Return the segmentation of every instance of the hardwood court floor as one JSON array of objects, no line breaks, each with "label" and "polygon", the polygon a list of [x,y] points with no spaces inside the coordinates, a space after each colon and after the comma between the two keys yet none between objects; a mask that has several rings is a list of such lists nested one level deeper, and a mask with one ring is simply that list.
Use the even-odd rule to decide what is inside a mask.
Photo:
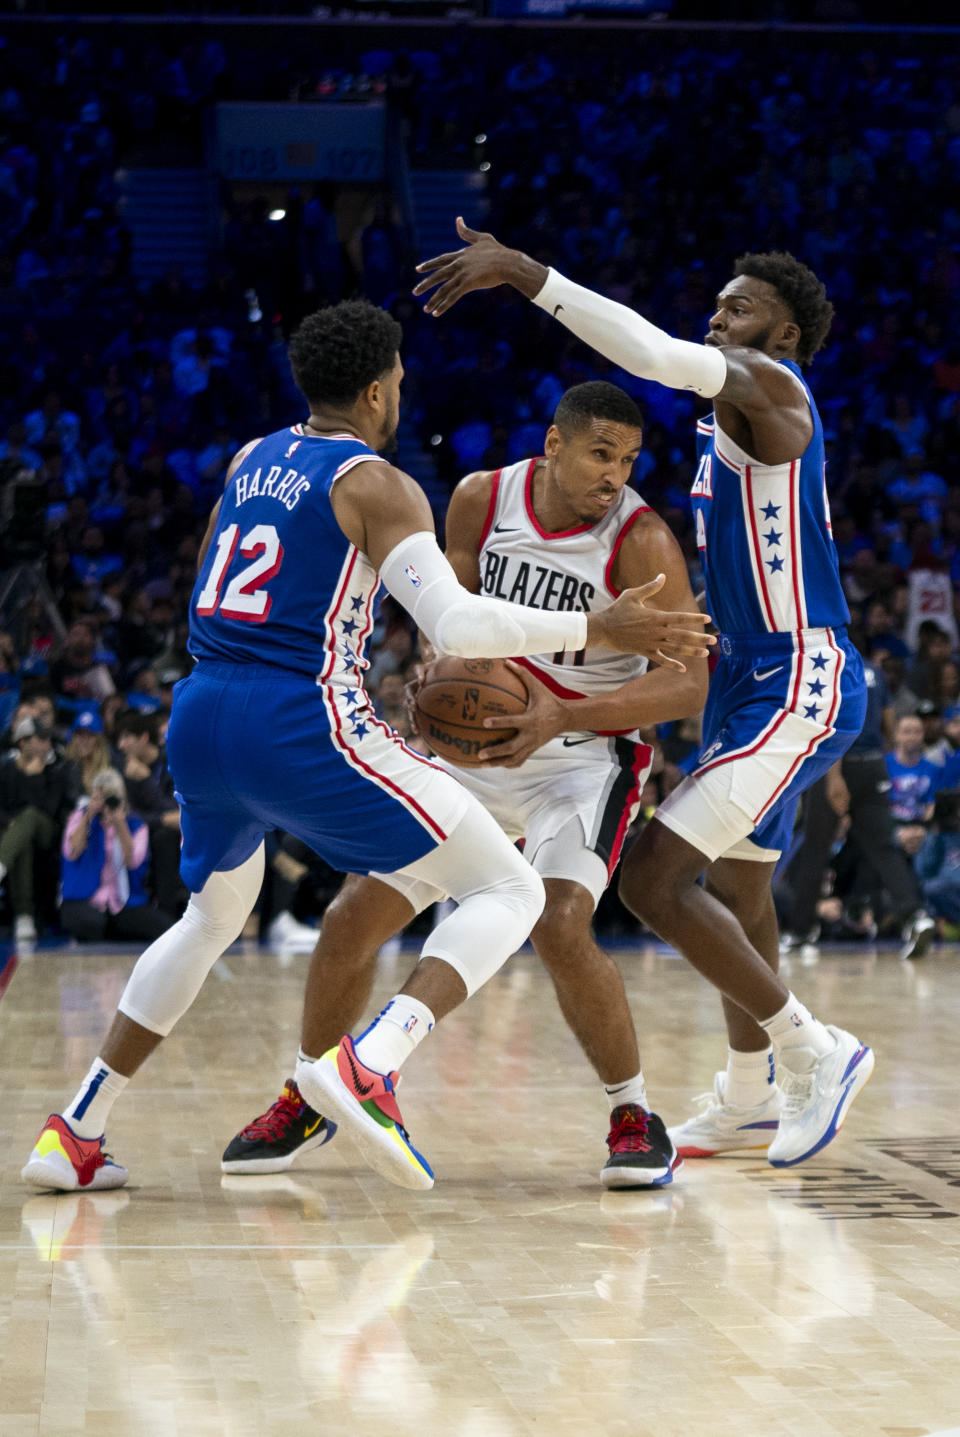
[{"label": "hardwood court floor", "polygon": [[[960,1054],[960,958],[947,949],[914,967],[891,955],[827,956],[815,967],[793,967],[793,985],[821,1015],[852,1027],[878,1049],[878,1070],[837,1142],[818,1160],[786,1174],[745,1159],[689,1162],[666,1191],[603,1194],[596,1178],[605,1154],[606,1110],[535,959],[524,955],[438,1030],[406,1066],[402,1103],[414,1137],[436,1166],[437,1187],[426,1196],[394,1189],[359,1165],[348,1142],[336,1140],[301,1170],[274,1178],[220,1178],[219,1153],[236,1128],[265,1107],[292,1066],[306,958],[283,970],[271,954],[234,952],[216,968],[193,1010],[126,1092],[110,1126],[110,1148],[133,1172],[129,1190],[82,1196],[30,1196],[17,1177],[43,1118],[75,1089],[111,1013],[133,958],[115,954],[42,953],[21,963],[0,1006],[0,1067],[6,1120],[0,1187],[0,1434],[4,1437],[265,1437],[296,1432],[374,1437],[515,1437],[532,1433],[637,1437],[915,1437],[960,1427]],[[642,1033],[652,1101],[671,1121],[687,1113],[690,1097],[708,1088],[724,1050],[715,998],[682,962],[649,949],[619,954]],[[377,997],[393,991],[410,958],[384,963]]]}]

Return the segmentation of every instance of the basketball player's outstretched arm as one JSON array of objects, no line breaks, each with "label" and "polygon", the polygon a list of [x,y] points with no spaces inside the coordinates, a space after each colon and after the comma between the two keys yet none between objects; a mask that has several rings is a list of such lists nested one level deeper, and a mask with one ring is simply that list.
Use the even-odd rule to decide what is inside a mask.
[{"label": "basketball player's outstretched arm", "polygon": [[754,426],[773,430],[769,438],[777,452],[756,456],[769,464],[793,458],[803,451],[810,434],[809,406],[802,387],[791,373],[757,349],[711,347],[674,338],[632,310],[575,283],[524,254],[501,245],[492,234],[472,231],[458,217],[457,230],[466,247],[421,263],[416,270],[426,276],[413,291],[418,296],[435,291],[425,305],[426,312],[439,317],[467,293],[507,283],[525,295],[595,350],[637,376],[730,404]]},{"label": "basketball player's outstretched arm", "polygon": [[339,480],[330,497],[342,533],[376,566],[388,591],[400,602],[439,651],[465,657],[503,657],[563,650],[572,652],[591,645],[643,654],[683,669],[683,658],[703,658],[714,640],[702,632],[709,618],[694,610],[675,614],[647,606],[647,601],[664,586],[662,573],[641,588],[626,590],[609,609],[600,614],[558,613],[522,608],[494,598],[480,598],[463,587],[436,542],[431,511],[424,493],[411,477],[380,460],[358,465]]}]

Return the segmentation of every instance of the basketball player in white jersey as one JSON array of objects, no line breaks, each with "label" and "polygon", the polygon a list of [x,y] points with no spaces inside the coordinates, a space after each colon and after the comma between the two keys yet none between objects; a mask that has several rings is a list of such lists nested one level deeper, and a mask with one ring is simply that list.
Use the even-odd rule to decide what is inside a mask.
[{"label": "basketball player in white jersey", "polygon": [[[600,1176],[604,1187],[661,1186],[670,1182],[678,1155],[658,1115],[649,1111],[634,1027],[618,968],[592,937],[593,913],[612,875],[650,767],[653,750],[637,740],[636,729],[700,712],[707,690],[706,659],[688,659],[685,670],[591,647],[571,655],[555,652],[518,660],[533,697],[513,739],[491,747],[485,768],[447,768],[482,803],[512,840],[524,839],[524,854],[545,882],[546,904],[531,939],[553,980],[562,1011],[604,1086],[610,1110],[607,1161]],[[642,440],[640,412],[624,391],[603,382],[578,385],[563,396],[547,434],[544,457],[466,476],[454,492],[447,515],[447,557],[464,589],[526,608],[604,610],[624,588],[663,574],[666,581],[656,601],[678,611],[689,610],[692,596],[683,555],[667,527],[627,484]],[[304,1049],[327,1048],[365,1007],[379,947],[425,907],[448,896],[436,885],[387,873],[348,881],[327,912],[308,981],[303,1037]],[[221,1160],[226,1172],[282,1171],[325,1139],[319,1114],[308,1106],[291,1080],[274,1106],[235,1137]]]},{"label": "basketball player in white jersey", "polygon": [[[714,1150],[750,1146],[765,1148],[772,1166],[803,1162],[832,1140],[875,1066],[872,1051],[851,1033],[818,1022],[777,977],[777,927],[771,889],[773,870],[792,828],[800,793],[834,765],[860,732],[867,702],[861,659],[845,633],[849,617],[830,528],[822,425],[801,371],[825,341],[834,312],[817,277],[791,255],[782,252],[742,256],[720,294],[703,345],[676,340],[626,307],[608,300],[456,221],[465,248],[422,263],[417,295],[432,291],[425,310],[438,317],[469,292],[508,283],[606,357],[638,376],[714,400],[714,414],[697,425],[700,463],[691,495],[710,612],[721,633],[704,721],[704,746],[695,769],[659,809],[624,860],[619,892],[627,905],[723,993],[730,1048],[709,1121]],[[675,1129],[680,1151],[705,1152],[708,1146]]]}]

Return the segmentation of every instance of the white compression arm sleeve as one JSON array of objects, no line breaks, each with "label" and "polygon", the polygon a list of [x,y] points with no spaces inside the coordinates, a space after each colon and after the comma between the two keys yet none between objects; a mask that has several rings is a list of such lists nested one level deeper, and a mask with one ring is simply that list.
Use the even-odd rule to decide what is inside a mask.
[{"label": "white compression arm sleeve", "polygon": [[380,576],[388,591],[408,611],[439,652],[466,658],[494,658],[583,649],[586,643],[587,619],[583,612],[548,612],[512,604],[499,599],[476,596],[461,586],[432,533],[422,530],[406,537],[390,552],[380,568]]},{"label": "white compression arm sleeve", "polygon": [[673,338],[632,310],[576,284],[550,268],[545,284],[532,301],[551,314],[588,345],[632,374],[677,389],[690,390],[710,399],[720,392],[726,379],[726,361],[720,349]]}]

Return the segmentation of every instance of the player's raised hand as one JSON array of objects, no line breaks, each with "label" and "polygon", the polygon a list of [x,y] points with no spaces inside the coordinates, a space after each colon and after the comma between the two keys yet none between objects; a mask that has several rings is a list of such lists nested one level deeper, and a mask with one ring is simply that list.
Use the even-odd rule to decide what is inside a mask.
[{"label": "player's raised hand", "polygon": [[463,296],[473,291],[494,287],[510,280],[515,254],[504,246],[490,233],[474,231],[467,226],[461,217],[456,218],[457,233],[466,244],[466,248],[441,255],[423,262],[416,267],[418,273],[426,276],[413,290],[414,296],[421,296],[432,290],[436,291],[424,306],[425,312],[439,317]]},{"label": "player's raised hand", "polygon": [[702,632],[711,621],[710,616],[699,612],[668,612],[647,604],[665,584],[665,574],[659,574],[657,578],[640,587],[625,590],[607,610],[588,617],[588,644],[598,644],[616,651],[638,653],[659,664],[686,672],[682,658],[705,658],[716,641],[715,637]]}]

